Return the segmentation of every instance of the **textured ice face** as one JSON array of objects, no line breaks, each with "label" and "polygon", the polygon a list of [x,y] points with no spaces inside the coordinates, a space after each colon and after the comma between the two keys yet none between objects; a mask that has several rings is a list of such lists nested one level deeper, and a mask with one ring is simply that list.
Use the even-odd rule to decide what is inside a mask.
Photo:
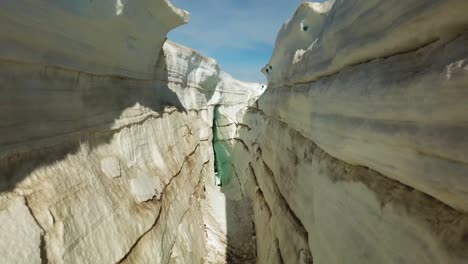
[{"label": "textured ice face", "polygon": [[328,13],[336,0],[331,0],[322,3],[316,2],[302,2],[291,19],[284,23],[279,33],[277,38],[273,55],[270,61],[262,70],[270,82],[285,77],[285,73],[291,64],[298,60],[305,50],[306,49],[315,43]]},{"label": "textured ice face", "polygon": [[102,75],[121,76],[140,79],[151,79],[154,69],[159,57],[159,53],[166,39],[166,34],[174,28],[188,22],[189,13],[175,7],[167,0],[142,0],[138,1],[120,0],[69,1],[62,0],[56,1],[48,0],[44,1],[18,0],[19,1],[0,1],[0,24],[6,25],[0,34],[0,57],[8,60],[50,65],[70,69]]},{"label": "textured ice face", "polygon": [[368,0],[359,0],[353,1],[337,0],[320,3],[313,3],[303,2],[294,15],[281,29],[276,42],[275,50],[269,63],[273,69],[266,71],[264,67],[263,72],[267,74],[268,81],[273,88],[283,84],[294,84],[314,81],[323,76],[334,74],[346,67],[378,58],[384,58],[400,52],[417,49],[440,39],[446,38],[463,30],[468,21],[465,11],[468,7],[468,2],[456,0],[443,1],[437,0],[407,0],[403,6],[390,1]]}]

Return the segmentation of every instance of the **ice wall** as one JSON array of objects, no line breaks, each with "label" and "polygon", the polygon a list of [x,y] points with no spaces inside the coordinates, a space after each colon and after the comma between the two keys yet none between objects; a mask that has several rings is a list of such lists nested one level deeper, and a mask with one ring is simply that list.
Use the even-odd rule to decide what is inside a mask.
[{"label": "ice wall", "polygon": [[243,119],[245,127],[240,133],[242,141],[232,158],[239,176],[254,184],[249,193],[254,201],[258,263],[324,263],[466,263],[468,243],[468,144],[468,70],[466,62],[468,55],[468,18],[464,14],[468,8],[467,1],[335,1],[320,3],[303,2],[294,15],[280,30],[272,58],[263,70],[269,81],[267,90],[247,112]]},{"label": "ice wall", "polygon": [[[217,213],[227,214],[225,204],[212,210],[210,197],[229,199],[213,184],[208,191],[206,186],[214,177],[212,138],[213,111],[215,104],[229,110],[235,119],[239,109],[245,109],[250,98],[257,97],[261,89],[260,84],[239,82],[220,70],[216,62],[190,49],[166,40],[166,32],[188,20],[188,13],[175,8],[167,1],[87,1],[83,2],[61,1],[25,1],[1,1],[0,6],[0,121],[0,234],[0,254],[3,263],[208,263],[210,259],[226,261],[229,255],[253,258],[256,244],[238,254],[235,245],[229,251],[224,218],[217,218]],[[254,233],[250,220],[243,233]],[[212,236],[224,238],[220,240],[207,240]],[[236,214],[251,218],[232,208]],[[250,236],[238,239],[251,241]]]}]

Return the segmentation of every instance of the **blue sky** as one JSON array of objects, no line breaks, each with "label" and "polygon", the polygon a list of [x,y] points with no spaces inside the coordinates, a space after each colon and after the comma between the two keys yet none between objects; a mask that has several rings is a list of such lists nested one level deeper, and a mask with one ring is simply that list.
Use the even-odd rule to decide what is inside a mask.
[{"label": "blue sky", "polygon": [[244,81],[267,82],[260,70],[268,61],[272,53],[277,33],[285,21],[292,16],[301,0],[170,0],[174,5],[191,13],[191,18],[188,24],[175,29],[169,33],[168,38],[174,41],[199,51],[204,55],[216,59],[224,71],[228,72],[236,78]]}]

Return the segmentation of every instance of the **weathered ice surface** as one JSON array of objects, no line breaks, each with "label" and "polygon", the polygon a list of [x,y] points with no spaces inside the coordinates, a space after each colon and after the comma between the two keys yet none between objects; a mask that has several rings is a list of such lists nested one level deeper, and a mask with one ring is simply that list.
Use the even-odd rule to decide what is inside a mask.
[{"label": "weathered ice surface", "polygon": [[268,88],[255,104],[251,106],[242,120],[243,128],[238,131],[238,144],[234,145],[230,158],[238,177],[245,182],[246,195],[253,199],[258,263],[463,263],[468,263],[468,68],[468,21],[465,13],[468,8],[466,1],[430,1],[416,0],[397,3],[393,1],[336,1],[320,3],[302,3],[293,17],[281,29],[271,61],[263,70],[269,80]]},{"label": "weathered ice surface", "polygon": [[392,1],[372,0],[359,0],[355,1],[337,0],[329,0],[322,3],[303,2],[291,20],[285,23],[278,35],[274,53],[268,65],[264,69],[265,73],[269,65],[273,68],[267,74],[270,88],[273,84],[291,84],[316,80],[323,76],[337,73],[345,67],[414,50],[427,45],[438,40],[450,37],[464,31],[468,22],[468,17],[464,14],[468,8],[468,2],[461,0],[410,0],[396,3]]},{"label": "weathered ice surface", "polygon": [[[75,3],[68,1],[21,1],[0,3],[0,121],[0,219],[2,223],[0,245],[1,263],[211,263],[210,258],[225,262],[230,258],[255,260],[255,245],[250,203],[232,194],[225,194],[214,183],[214,157],[212,145],[213,112],[216,104],[236,120],[241,118],[248,104],[262,92],[262,85],[237,81],[222,71],[213,59],[206,58],[194,51],[171,42],[164,43],[166,31],[186,21],[188,14],[175,8],[167,1],[102,1]],[[225,226],[226,219],[218,218],[216,214],[236,216],[249,224],[233,231]],[[225,203],[211,210],[211,197],[234,200],[241,205],[227,209]],[[208,241],[214,233],[222,240]]]},{"label": "weathered ice surface", "polygon": [[[43,231],[37,224],[26,203],[25,197],[15,196],[8,197],[2,196],[0,199],[1,204],[0,211],[0,219],[1,223],[0,231],[2,235],[2,239],[0,239],[0,253],[3,260],[19,263],[41,263],[41,246],[43,242]],[[26,238],[28,239],[10,239],[16,237]]]},{"label": "weathered ice surface", "polygon": [[251,152],[250,161],[242,162],[243,158],[234,163],[240,165],[239,171],[244,171],[245,177],[254,177],[258,187],[256,193],[255,217],[257,236],[257,254],[259,263],[272,263],[276,259],[283,259],[284,263],[308,263],[311,255],[316,263],[465,263],[468,257],[466,236],[468,232],[468,216],[421,192],[401,184],[365,167],[348,164],[327,154],[310,140],[284,123],[253,108],[248,113],[244,121],[248,124],[257,126],[256,130],[240,132]]},{"label": "weathered ice surface", "polygon": [[468,262],[468,31],[467,2],[462,0],[358,1],[331,0],[321,3],[304,2],[280,31],[273,56],[263,70],[269,81],[269,86],[238,81],[222,71],[216,61],[165,39],[170,29],[187,22],[188,13],[172,6],[167,0],[117,1],[104,0],[83,2],[18,0],[0,2],[0,223],[0,254],[2,263],[348,263],[434,263],[463,264]]},{"label": "weathered ice surface", "polygon": [[15,0],[15,1],[0,1],[0,23],[2,27],[0,34],[0,57],[4,60],[8,60],[42,65],[57,66],[94,74],[116,75],[141,79],[152,79],[154,72],[154,66],[158,59],[159,53],[166,39],[166,35],[171,29],[188,22],[188,13],[172,6],[169,0],[141,0],[137,1],[119,0],[73,1],[63,0]]},{"label": "weathered ice surface", "polygon": [[390,57],[384,60],[377,60],[345,69],[337,75],[322,78],[312,83],[290,86],[283,86],[271,89],[259,104],[264,111],[289,124],[289,126],[311,139],[328,153],[349,163],[367,166],[385,175],[424,192],[455,208],[468,212],[468,128],[467,124],[468,118],[468,91],[466,87],[468,80],[468,69],[465,61],[468,57],[468,34],[464,33],[447,42],[439,42],[417,51]]}]

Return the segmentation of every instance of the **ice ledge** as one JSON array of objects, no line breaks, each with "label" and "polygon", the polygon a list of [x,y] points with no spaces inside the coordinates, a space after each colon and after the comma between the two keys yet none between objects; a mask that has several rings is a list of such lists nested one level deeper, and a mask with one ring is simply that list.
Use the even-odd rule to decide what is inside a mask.
[{"label": "ice ledge", "polygon": [[323,3],[303,2],[290,20],[285,23],[278,35],[273,55],[266,67],[262,70],[268,78],[269,86],[274,87],[315,81],[325,76],[333,75],[347,67],[377,59],[383,58],[414,50],[439,40],[442,45],[456,36],[468,30],[468,18],[465,13],[468,8],[468,2],[457,0],[410,0],[399,3],[379,0],[363,1],[329,0]]},{"label": "ice ledge", "polygon": [[111,75],[142,79],[151,79],[161,49],[166,39],[166,34],[172,29],[188,22],[189,16],[188,12],[175,7],[167,0],[141,0],[137,1],[119,0],[71,1],[62,0],[53,1],[16,0],[16,1],[0,1],[0,23],[2,27],[0,34],[0,59],[7,60],[57,66],[99,75]]}]

